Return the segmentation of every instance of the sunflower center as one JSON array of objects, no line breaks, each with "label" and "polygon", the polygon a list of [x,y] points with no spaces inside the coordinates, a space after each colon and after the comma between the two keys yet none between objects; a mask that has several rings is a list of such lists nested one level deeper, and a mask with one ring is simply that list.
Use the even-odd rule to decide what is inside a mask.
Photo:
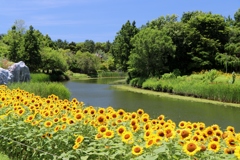
[{"label": "sunflower center", "polygon": [[139,147],[135,147],[137,148],[134,148],[134,152],[136,153],[140,153],[141,149]]},{"label": "sunflower center", "polygon": [[216,149],[218,147],[214,144],[212,144],[211,147],[212,149]]},{"label": "sunflower center", "polygon": [[198,147],[193,143],[189,143],[187,146],[187,150],[190,152],[192,152]]}]

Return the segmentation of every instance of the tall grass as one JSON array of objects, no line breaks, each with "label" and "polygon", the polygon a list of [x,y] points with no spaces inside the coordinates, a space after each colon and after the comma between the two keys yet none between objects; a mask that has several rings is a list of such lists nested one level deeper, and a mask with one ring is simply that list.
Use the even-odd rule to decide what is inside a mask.
[{"label": "tall grass", "polygon": [[30,74],[31,78],[31,82],[50,82],[51,81],[50,76],[49,74],[41,73],[32,73]]},{"label": "tall grass", "polygon": [[216,71],[211,71],[214,73],[208,73],[210,72],[205,73],[197,74],[196,73],[189,76],[185,76],[174,78],[164,79],[166,78],[157,79],[159,78],[149,78],[143,82],[141,78],[135,78],[130,81],[130,85],[140,88],[156,91],[166,92],[173,93],[179,95],[196,97],[197,98],[201,98],[219,101],[225,102],[236,103],[240,103],[240,78],[238,75],[234,84],[232,84],[231,74],[216,73]]},{"label": "tall grass", "polygon": [[42,97],[47,97],[52,94],[56,95],[61,99],[70,99],[70,92],[62,83],[56,82],[46,83],[48,82],[26,82],[24,83],[14,83],[8,84],[8,87],[11,89],[15,89],[19,88],[21,89]]}]

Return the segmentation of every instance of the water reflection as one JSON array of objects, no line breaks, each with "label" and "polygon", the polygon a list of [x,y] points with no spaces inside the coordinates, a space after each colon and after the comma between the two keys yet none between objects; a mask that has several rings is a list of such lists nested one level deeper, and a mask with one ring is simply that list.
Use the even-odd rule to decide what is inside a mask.
[{"label": "water reflection", "polygon": [[112,80],[107,79],[107,81],[103,79],[90,79],[92,80],[69,81],[64,84],[68,87],[72,94],[71,97],[75,97],[79,100],[84,102],[87,106],[88,105],[103,107],[113,106],[116,110],[121,108],[127,111],[131,112],[136,111],[141,107],[146,112],[153,118],[155,118],[161,114],[164,114],[167,118],[172,120],[177,123],[183,120],[187,121],[196,122],[203,122],[207,125],[217,124],[223,129],[230,125],[235,127],[236,131],[240,132],[240,124],[239,126],[240,118],[240,108],[231,107],[227,107],[216,105],[203,103],[172,99],[173,98],[164,98],[125,91],[113,89],[109,84]]}]

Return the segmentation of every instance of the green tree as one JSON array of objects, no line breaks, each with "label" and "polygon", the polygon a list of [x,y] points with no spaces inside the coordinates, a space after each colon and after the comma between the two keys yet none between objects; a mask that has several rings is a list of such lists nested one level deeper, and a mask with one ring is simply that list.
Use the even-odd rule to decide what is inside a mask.
[{"label": "green tree", "polygon": [[190,66],[192,71],[199,71],[204,69],[207,70],[205,69],[219,68],[219,67],[216,62],[215,59],[218,53],[224,53],[224,47],[225,45],[228,41],[228,31],[227,24],[225,21],[224,17],[220,15],[208,13],[200,13],[193,16],[190,19],[187,23],[191,29],[188,35],[186,36],[185,43],[187,43],[189,48],[191,49],[188,53],[191,57],[192,62],[191,60]]},{"label": "green tree", "polygon": [[95,42],[92,40],[86,40],[83,42],[78,44],[77,46],[78,46],[80,51],[82,52],[86,52],[93,53],[95,52]]},{"label": "green tree", "polygon": [[239,25],[240,27],[240,8],[235,12],[234,17],[236,25]]},{"label": "green tree", "polygon": [[133,47],[130,42],[133,37],[139,32],[139,30],[136,26],[134,20],[131,24],[129,20],[122,26],[121,31],[117,32],[117,35],[114,40],[111,47],[111,52],[113,56],[118,69],[122,70],[122,71],[126,72],[128,68],[128,63],[127,63],[129,59],[130,53],[133,48]]},{"label": "green tree", "polygon": [[34,31],[33,25],[32,27],[31,25],[24,36],[24,53],[23,57],[22,57],[27,66],[29,67],[30,71],[34,72],[35,71],[40,67],[41,63],[40,45],[40,43],[38,39],[34,33],[35,29]]},{"label": "green tree", "polygon": [[[3,42],[9,46],[8,48],[9,50],[7,55],[6,55],[9,60],[15,62],[17,62],[21,60],[22,58],[21,47],[23,39],[22,34],[18,31],[16,30],[16,26],[12,26],[12,28],[9,32],[8,30],[8,34],[3,37]],[[4,54],[6,54],[5,52]]]},{"label": "green tree", "polygon": [[142,29],[139,33],[135,35],[131,42],[134,48],[131,52],[130,58],[128,63],[129,65],[129,73],[133,73],[131,75],[139,77],[150,77],[159,76],[164,73],[168,71],[169,67],[168,65],[167,65],[169,57],[173,55],[175,51],[176,48],[172,41],[170,37],[166,35],[166,33],[162,31],[157,29],[145,28],[146,29]]},{"label": "green tree", "polygon": [[99,69],[100,65],[100,58],[98,57],[94,54],[92,54],[88,52],[84,52],[84,53],[79,52],[75,54],[76,58],[77,61],[76,64],[77,64],[77,68],[79,68],[80,72],[87,74],[96,74],[98,69]]},{"label": "green tree", "polygon": [[49,47],[44,47],[41,51],[41,69],[46,70],[48,74],[50,70],[54,71],[55,70],[60,70],[64,72],[68,69],[68,66],[67,61],[63,53],[62,53],[57,50],[55,50]]}]

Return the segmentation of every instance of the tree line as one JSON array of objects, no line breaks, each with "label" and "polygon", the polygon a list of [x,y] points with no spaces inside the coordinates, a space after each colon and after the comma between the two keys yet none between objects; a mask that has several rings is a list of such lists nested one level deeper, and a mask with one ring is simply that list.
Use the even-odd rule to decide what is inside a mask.
[{"label": "tree line", "polygon": [[116,34],[113,42],[95,42],[92,40],[87,40],[77,43],[59,39],[54,42],[48,35],[44,35],[39,31],[30,26],[28,30],[24,27],[22,21],[16,21],[7,34],[0,34],[0,53],[1,57],[5,57],[12,61],[16,62],[22,60],[28,65],[31,71],[41,70],[46,71],[58,69],[64,71],[69,70],[89,74],[98,70],[121,71],[128,72],[130,77],[159,77],[163,74],[177,70],[182,74],[190,74],[194,71],[208,70],[213,69],[221,70],[225,72],[239,71],[240,67],[240,8],[235,13],[233,18],[207,12],[198,11],[188,12],[184,12],[180,19],[175,15],[162,16],[143,25],[139,28],[136,27],[136,22],[127,21]]}]

